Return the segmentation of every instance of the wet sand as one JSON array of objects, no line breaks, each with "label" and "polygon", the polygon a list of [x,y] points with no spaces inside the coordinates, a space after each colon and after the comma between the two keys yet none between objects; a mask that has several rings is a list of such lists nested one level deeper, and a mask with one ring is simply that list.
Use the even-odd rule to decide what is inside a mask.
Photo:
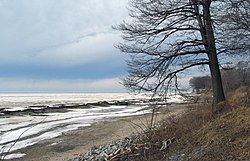
[{"label": "wet sand", "polygon": [[[108,120],[101,122],[99,122],[89,127],[85,127],[72,131],[70,131],[56,138],[50,140],[46,140],[32,146],[27,147],[18,151],[27,155],[23,157],[16,159],[11,159],[14,161],[65,161],[73,158],[83,153],[86,153],[91,147],[109,143],[113,141],[121,139],[129,135],[134,132],[141,132],[141,128],[145,128],[149,127],[151,116],[151,114],[145,114],[147,115],[133,116],[119,118],[112,120]],[[186,108],[186,104],[181,104],[177,105],[172,105],[162,109],[160,114],[157,114],[156,120],[159,121],[168,116],[177,114],[183,112]]]}]

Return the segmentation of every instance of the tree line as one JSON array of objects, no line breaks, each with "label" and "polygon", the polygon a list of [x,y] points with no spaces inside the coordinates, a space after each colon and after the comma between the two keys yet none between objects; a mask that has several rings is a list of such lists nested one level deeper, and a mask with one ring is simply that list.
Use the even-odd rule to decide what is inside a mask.
[{"label": "tree line", "polygon": [[[241,86],[249,86],[250,84],[250,60],[249,62],[245,61],[239,61],[234,67],[230,66],[227,66],[222,69],[222,81],[224,85],[224,88],[225,92],[230,92],[235,90]],[[194,92],[199,93],[204,90],[209,91],[211,90],[211,77],[208,75],[204,76],[201,76],[193,77],[189,80],[189,84],[193,89]]]}]

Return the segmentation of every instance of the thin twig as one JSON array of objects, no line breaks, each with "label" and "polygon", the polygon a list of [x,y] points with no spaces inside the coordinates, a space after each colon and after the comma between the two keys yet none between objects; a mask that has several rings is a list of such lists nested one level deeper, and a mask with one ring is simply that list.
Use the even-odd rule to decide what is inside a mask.
[{"label": "thin twig", "polygon": [[[3,156],[2,154],[3,157],[2,157],[1,159],[0,157],[1,161],[4,161],[5,157],[8,155],[11,150],[16,144],[20,139],[24,133],[25,133],[29,130],[43,122],[45,122],[43,121],[47,118],[46,116],[43,120],[32,126],[27,129],[21,133],[15,141],[10,147],[7,152],[4,152],[5,147],[2,151]],[[6,146],[7,148],[7,145]]]}]

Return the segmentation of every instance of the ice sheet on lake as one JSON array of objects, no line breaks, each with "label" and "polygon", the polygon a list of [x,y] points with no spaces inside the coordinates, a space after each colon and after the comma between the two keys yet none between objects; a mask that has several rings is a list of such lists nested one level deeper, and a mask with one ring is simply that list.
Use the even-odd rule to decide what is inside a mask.
[{"label": "ice sheet on lake", "polygon": [[0,159],[4,159],[9,160],[10,159],[20,158],[26,155],[27,154],[19,153],[12,153],[14,154],[9,154],[5,156],[4,157],[4,158],[2,157],[4,156],[1,157],[0,155]]},{"label": "ice sheet on lake", "polygon": [[[15,154],[8,154],[8,158],[21,157],[26,154],[15,153],[20,149],[24,148],[45,140],[54,138],[63,134],[63,133],[83,127],[89,126],[94,123],[105,119],[119,117],[139,115],[151,112],[145,109],[149,106],[142,105],[114,106],[102,107],[98,106],[94,106],[91,108],[72,108],[68,111],[63,113],[46,113],[46,116],[36,116],[26,115],[18,116],[0,117],[0,148],[1,152],[9,151]],[[0,102],[3,101],[0,107],[9,108],[13,111],[18,105],[18,108],[23,108],[32,105],[54,105],[60,103],[67,104],[71,104],[75,103],[79,104],[88,102],[109,101],[113,101],[131,99],[139,99],[139,96],[124,94],[60,94],[62,95],[54,94],[50,94],[40,95],[42,94],[29,95],[25,94],[4,96],[0,94]],[[168,103],[177,102],[183,102],[183,98],[180,96],[172,96],[168,98]],[[146,98],[144,95],[144,97],[140,96],[142,98]]]},{"label": "ice sheet on lake", "polygon": [[[18,118],[23,122],[17,122],[13,125],[13,119],[8,118],[4,119],[2,117],[0,127],[1,131],[0,136],[0,149],[4,152],[8,151],[12,152],[19,149],[36,144],[37,143],[44,140],[53,138],[61,135],[62,133],[77,129],[80,127],[89,126],[95,122],[102,120],[106,118],[121,117],[126,116],[139,115],[150,111],[139,111],[146,106],[111,106],[109,107],[100,107],[88,109],[71,109],[71,111],[66,113],[52,113],[45,117],[35,117],[36,121],[32,122],[30,120],[30,116],[24,116],[21,120],[19,115]],[[9,121],[12,123],[10,129],[8,122]],[[17,141],[18,137],[20,139]],[[13,143],[15,145],[12,147]]]}]

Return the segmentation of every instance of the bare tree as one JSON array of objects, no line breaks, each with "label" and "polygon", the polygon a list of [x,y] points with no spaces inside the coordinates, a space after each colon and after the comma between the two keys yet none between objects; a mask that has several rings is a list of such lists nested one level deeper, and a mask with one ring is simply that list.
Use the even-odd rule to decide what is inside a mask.
[{"label": "bare tree", "polygon": [[215,23],[217,35],[218,35],[216,40],[218,52],[218,54],[224,53],[231,54],[241,54],[244,56],[248,56],[249,58],[250,48],[250,0],[222,0],[223,2],[224,3],[220,3],[216,12],[217,13],[215,19],[216,23]]},{"label": "bare tree", "polygon": [[210,76],[199,76],[197,77],[192,77],[189,81],[190,86],[198,93],[200,92],[200,90],[208,89],[210,85],[211,80]]},{"label": "bare tree", "polygon": [[178,75],[191,68],[204,65],[209,65],[211,75],[214,104],[225,100],[222,84],[221,77],[217,55],[217,50],[215,40],[214,24],[211,13],[212,5],[217,3],[217,1],[207,0],[132,0],[130,4],[130,19],[113,28],[121,31],[124,42],[116,45],[121,51],[130,54],[130,58],[127,62],[129,75],[123,80],[125,86],[134,91],[140,90],[150,91],[156,93],[166,93],[170,86],[173,85],[178,88]]},{"label": "bare tree", "polygon": [[224,88],[226,92],[230,92],[235,90],[241,86],[250,86],[250,61],[240,61],[234,68],[227,70],[229,69],[223,69],[222,72],[222,79],[224,84]]}]

